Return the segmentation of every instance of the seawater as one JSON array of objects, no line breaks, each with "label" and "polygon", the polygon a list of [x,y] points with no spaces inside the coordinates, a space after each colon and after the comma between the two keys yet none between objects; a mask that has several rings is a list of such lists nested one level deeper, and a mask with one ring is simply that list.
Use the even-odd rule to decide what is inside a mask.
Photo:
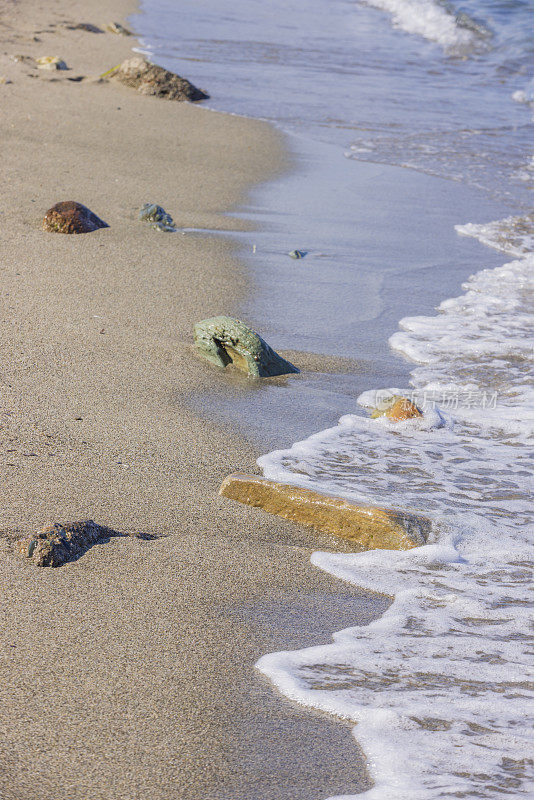
[{"label": "seawater", "polygon": [[[412,364],[405,386],[368,386],[358,406],[347,396],[347,412],[336,425],[258,460],[266,476],[369,503],[420,511],[433,519],[429,544],[409,552],[314,553],[312,563],[338,578],[392,596],[391,608],[370,626],[345,629],[323,646],[264,656],[257,665],[290,699],[352,720],[376,785],[362,796],[370,800],[526,796],[534,795],[533,738],[526,716],[532,691],[531,588],[533,390],[528,377],[532,370],[534,267],[532,252],[533,220],[528,208],[532,185],[533,3],[526,0],[467,0],[460,4],[427,0],[303,0],[292,7],[279,1],[144,0],[145,15],[136,24],[152,57],[209,90],[212,108],[273,120],[305,151],[308,170],[326,192],[312,204],[300,173],[290,178],[291,197],[263,203],[264,217],[291,250],[309,242],[289,240],[290,229],[311,240],[310,255],[301,261],[313,276],[294,309],[285,308],[286,328],[275,345],[335,353],[340,331],[350,329],[343,355],[357,355],[358,344],[376,360],[399,359]],[[389,392],[410,394],[425,412],[423,419],[397,424],[367,417],[365,409]],[[267,278],[283,272],[272,239],[258,238]],[[354,225],[364,223],[371,236],[351,239],[350,222],[355,208]],[[282,297],[268,307],[278,326]],[[399,324],[391,323],[393,311],[409,307]],[[396,304],[387,296],[388,284],[401,299]],[[351,196],[351,180],[357,188],[361,206]],[[315,336],[305,326],[313,315]]]},{"label": "seawater", "polygon": [[[289,448],[262,457],[259,461],[267,477],[344,496],[356,501],[420,511],[432,519],[432,536],[427,545],[407,552],[377,551],[355,554],[314,553],[312,563],[340,579],[394,596],[394,603],[380,619],[367,626],[337,632],[332,643],[302,651],[264,656],[257,665],[289,698],[355,721],[354,733],[365,752],[376,786],[362,796],[374,800],[419,798],[531,796],[534,791],[534,742],[529,707],[532,696],[532,539],[534,516],[532,502],[532,436],[534,428],[534,397],[527,377],[533,366],[534,259],[516,245],[518,220],[508,220],[508,228],[502,224],[459,229],[462,233],[480,236],[506,251],[506,238],[514,241],[508,252],[521,256],[496,269],[479,272],[465,284],[463,296],[442,302],[437,316],[404,319],[389,343],[421,364],[412,373],[412,393],[426,412],[422,420],[394,424],[385,418],[369,419],[353,414],[342,417],[339,424]],[[373,390],[359,399],[364,406],[375,404]]]},{"label": "seawater", "polygon": [[534,102],[532,67],[534,56],[534,5],[531,0],[464,0],[460,3],[431,0],[300,0],[292,4],[277,0],[142,0],[141,7],[147,12],[137,23],[145,49],[159,62],[187,76],[210,93],[210,108],[272,120],[287,131],[340,146],[349,158],[404,166],[468,183],[504,200],[529,202],[528,187],[532,188],[532,115],[528,105]]}]

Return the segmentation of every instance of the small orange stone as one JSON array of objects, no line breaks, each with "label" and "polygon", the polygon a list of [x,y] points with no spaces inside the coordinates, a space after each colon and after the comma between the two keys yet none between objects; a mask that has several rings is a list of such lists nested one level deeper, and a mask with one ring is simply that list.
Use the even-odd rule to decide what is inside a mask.
[{"label": "small orange stone", "polygon": [[415,417],[423,417],[422,413],[417,406],[405,398],[400,397],[385,412],[385,416],[394,421],[400,421]]}]

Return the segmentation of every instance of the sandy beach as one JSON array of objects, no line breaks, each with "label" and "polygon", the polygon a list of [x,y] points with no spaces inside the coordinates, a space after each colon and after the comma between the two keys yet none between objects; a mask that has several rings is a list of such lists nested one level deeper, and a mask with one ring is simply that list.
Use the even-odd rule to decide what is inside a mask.
[{"label": "sandy beach", "polygon": [[[141,95],[115,83],[93,80],[128,56],[136,42],[130,37],[67,29],[80,22],[103,26],[113,18],[126,25],[132,2],[21,2],[4,3],[0,11],[2,131],[3,199],[0,209],[2,290],[0,431],[2,475],[0,562],[2,580],[0,796],[6,800],[75,800],[308,798],[357,791],[370,786],[362,759],[347,727],[286,701],[252,666],[263,653],[314,644],[324,637],[325,625],[333,631],[370,618],[388,604],[335,581],[309,565],[311,549],[328,549],[332,542],[277,519],[216,497],[221,480],[235,470],[257,471],[258,450],[233,427],[209,420],[209,409],[196,411],[190,397],[236,383],[197,357],[192,346],[192,323],[215,313],[234,314],[247,291],[247,277],[228,236],[161,234],[137,221],[139,206],[148,201],[162,204],[180,226],[220,230],[243,229],[232,213],[254,183],[274,177],[288,164],[280,136],[267,124]],[[94,547],[81,559],[58,569],[37,569],[13,551],[12,539],[50,522],[89,518],[125,533],[152,534],[153,541],[123,536]],[[57,201],[74,199],[85,204],[109,224],[107,229],[81,236],[51,235],[40,229],[45,211]],[[70,69],[53,73],[37,70],[19,56],[59,55]],[[241,381],[239,393],[254,393]]]}]

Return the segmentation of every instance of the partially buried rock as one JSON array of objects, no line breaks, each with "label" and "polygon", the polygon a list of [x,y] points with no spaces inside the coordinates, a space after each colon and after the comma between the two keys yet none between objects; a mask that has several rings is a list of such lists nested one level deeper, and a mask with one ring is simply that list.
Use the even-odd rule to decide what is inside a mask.
[{"label": "partially buried rock", "polygon": [[327,495],[293,485],[285,484],[253,475],[234,474],[225,479],[219,491],[219,495],[253,506],[261,508],[265,511],[352,542],[367,549],[386,549],[405,550],[426,544],[431,528],[431,521],[426,517],[398,510],[357,504],[340,497]]},{"label": "partially buried rock", "polygon": [[61,201],[47,211],[43,221],[43,229],[48,232],[68,234],[78,234],[92,232],[109,226],[85,206],[75,201]]},{"label": "partially buried rock", "polygon": [[172,218],[162,207],[156,204],[145,203],[140,210],[139,215],[139,220],[151,223],[151,227],[159,231],[166,232],[176,232],[176,227]]},{"label": "partially buried rock", "polygon": [[121,535],[115,531],[106,527],[98,525],[92,520],[81,521],[63,524],[57,523],[47,526],[31,537],[19,540],[18,547],[20,552],[38,566],[45,567],[57,567],[67,562],[78,558],[97,542]]},{"label": "partially buried rock", "polygon": [[125,61],[117,67],[104,74],[118,80],[125,85],[135,88],[141,93],[178,101],[197,101],[207,99],[208,95],[196,87],[187,80],[148,61],[140,56],[135,56]]},{"label": "partially buried rock", "polygon": [[376,418],[381,416],[385,416],[392,421],[400,421],[423,416],[422,411],[413,403],[406,398],[398,395],[393,395],[379,405],[381,406],[374,409],[371,414],[371,418]]},{"label": "partially buried rock", "polygon": [[230,364],[234,364],[237,368],[253,377],[270,377],[299,372],[297,368],[280,356],[254,331],[237,319],[225,316],[218,316],[207,319],[195,324],[194,329],[194,339],[196,347],[205,358],[220,367],[225,367]]}]

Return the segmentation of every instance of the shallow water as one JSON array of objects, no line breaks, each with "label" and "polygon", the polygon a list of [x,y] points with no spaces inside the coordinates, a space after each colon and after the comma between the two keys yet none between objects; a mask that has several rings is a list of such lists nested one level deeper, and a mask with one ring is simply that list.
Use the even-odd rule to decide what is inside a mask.
[{"label": "shallow water", "polygon": [[[391,595],[395,601],[379,620],[335,634],[333,644],[265,656],[257,665],[288,697],[354,721],[376,786],[360,797],[376,799],[527,796],[534,792],[532,736],[524,714],[532,683],[528,662],[531,573],[533,391],[528,376],[532,369],[533,225],[527,211],[532,183],[532,20],[534,3],[515,0],[467,0],[460,5],[430,0],[306,0],[294,8],[280,2],[182,2],[144,0],[145,15],[137,25],[155,59],[210,90],[212,108],[271,119],[286,132],[295,158],[292,173],[256,192],[244,214],[258,223],[258,232],[241,235],[242,252],[250,263],[255,291],[243,312],[276,347],[359,358],[362,368],[355,376],[298,375],[286,385],[265,385],[254,391],[254,408],[265,432],[265,446],[283,446],[258,460],[267,476],[368,502],[421,511],[433,519],[433,535],[427,546],[408,552],[314,553],[312,563],[340,579]],[[370,419],[354,399],[362,390],[361,405],[373,404],[380,389],[409,395],[426,411],[423,420],[396,424]],[[239,417],[248,401],[210,397],[212,413]],[[310,436],[320,426],[342,412],[340,423]],[[295,262],[286,254],[296,247],[309,253]],[[309,437],[288,447],[293,435]]]},{"label": "shallow water", "polygon": [[[462,232],[480,236],[519,258],[501,267],[480,272],[465,284],[463,296],[442,303],[437,316],[404,319],[390,343],[422,365],[412,371],[411,387],[406,391],[426,412],[423,419],[398,423],[352,415],[342,417],[337,427],[319,433],[285,451],[276,451],[258,460],[266,476],[363,501],[424,512],[433,522],[432,538],[426,546],[403,553],[377,551],[353,555],[315,552],[312,563],[343,580],[395,596],[393,606],[376,622],[336,633],[333,644],[263,657],[257,665],[285,694],[301,702],[356,721],[355,735],[365,751],[376,786],[364,795],[368,799],[529,796],[534,790],[534,739],[527,709],[534,687],[532,668],[532,535],[534,531],[532,442],[534,430],[534,394],[528,378],[533,366],[534,256],[522,253],[517,232],[526,221],[508,220],[508,244],[505,224],[464,228]],[[359,399],[364,406],[374,405],[377,392],[368,392]]]},{"label": "shallow water", "polygon": [[460,4],[429,0],[307,0],[288,5],[280,0],[232,0],[182,0],[178,6],[173,0],[144,0],[141,7],[148,12],[139,23],[144,43],[158,61],[187,76],[210,93],[209,105],[216,109],[269,119],[287,130],[340,146],[350,158],[402,165],[468,183],[509,202],[529,203],[528,187],[532,188],[532,109],[534,86],[532,82],[534,6],[530,0],[466,0]]}]

